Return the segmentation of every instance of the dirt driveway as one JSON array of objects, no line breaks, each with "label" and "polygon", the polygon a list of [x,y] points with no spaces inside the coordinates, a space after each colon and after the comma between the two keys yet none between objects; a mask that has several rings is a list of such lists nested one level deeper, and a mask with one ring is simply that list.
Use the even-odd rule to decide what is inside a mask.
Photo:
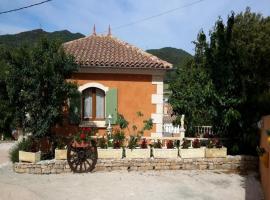
[{"label": "dirt driveway", "polygon": [[160,171],[138,172],[127,172],[123,171],[115,172],[102,172],[86,174],[74,174],[42,175],[18,174],[13,172],[10,163],[0,164],[0,199],[17,200],[30,200],[40,199],[61,200],[78,199],[82,200],[86,199],[97,200],[113,199],[122,200],[133,200],[137,199],[144,200],[161,200],[165,199],[170,200],[225,200],[258,200],[262,199],[260,184],[255,173],[251,173],[246,175],[232,174],[225,173],[218,171]]}]

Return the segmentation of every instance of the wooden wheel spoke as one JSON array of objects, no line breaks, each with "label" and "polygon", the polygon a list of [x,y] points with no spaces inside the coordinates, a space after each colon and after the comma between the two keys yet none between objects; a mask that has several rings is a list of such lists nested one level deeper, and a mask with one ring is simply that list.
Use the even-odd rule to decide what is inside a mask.
[{"label": "wooden wheel spoke", "polygon": [[90,146],[85,148],[79,147],[73,147],[71,144],[68,148],[68,152],[67,157],[68,163],[72,171],[76,173],[91,172],[95,167],[97,160],[96,149]]}]

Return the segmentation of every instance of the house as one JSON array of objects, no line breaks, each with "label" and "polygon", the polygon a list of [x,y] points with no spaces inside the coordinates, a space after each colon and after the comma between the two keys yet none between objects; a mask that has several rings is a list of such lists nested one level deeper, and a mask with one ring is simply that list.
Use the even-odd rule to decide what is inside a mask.
[{"label": "house", "polygon": [[108,121],[107,119],[109,115],[112,117],[111,122],[113,126],[116,123],[117,113],[122,114],[130,124],[137,124],[139,128],[143,126],[142,120],[135,117],[138,110],[144,114],[144,119],[152,118],[153,122],[153,130],[145,132],[145,136],[159,137],[162,136],[163,122],[163,78],[167,70],[172,68],[171,64],[156,57],[138,48],[118,39],[111,35],[110,30],[107,35],[97,35],[94,30],[92,35],[62,44],[64,49],[69,54],[73,55],[79,66],[78,72],[74,73],[71,80],[78,84],[78,88],[82,95],[81,100],[81,119],[80,126],[87,127],[97,127],[100,133],[104,133],[107,127]]}]

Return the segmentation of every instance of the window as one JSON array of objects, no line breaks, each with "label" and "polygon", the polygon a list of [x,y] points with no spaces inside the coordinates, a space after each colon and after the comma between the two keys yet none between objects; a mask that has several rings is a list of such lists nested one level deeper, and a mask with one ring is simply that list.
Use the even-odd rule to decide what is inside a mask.
[{"label": "window", "polygon": [[83,120],[104,120],[105,118],[105,94],[103,90],[96,88],[88,88],[83,91],[82,105],[83,113],[82,111],[83,116]]}]

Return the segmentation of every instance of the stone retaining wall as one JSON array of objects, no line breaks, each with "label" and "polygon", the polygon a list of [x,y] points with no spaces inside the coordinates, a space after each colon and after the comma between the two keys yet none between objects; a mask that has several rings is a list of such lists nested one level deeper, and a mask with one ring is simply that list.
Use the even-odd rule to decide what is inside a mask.
[{"label": "stone retaining wall", "polygon": [[[97,163],[96,167],[94,171],[108,171],[121,170],[136,171],[159,170],[225,170],[230,171],[253,170],[257,170],[258,164],[258,158],[251,156],[228,156],[225,158],[208,158],[186,159],[181,158],[173,159],[155,159],[151,158],[147,159],[121,159],[117,160],[105,159],[99,159]],[[66,173],[71,172],[68,164],[66,160],[58,161],[60,160],[47,160],[36,163],[25,163],[21,162],[17,163],[14,163],[13,168],[15,172],[19,173],[42,174],[53,174]]]}]

